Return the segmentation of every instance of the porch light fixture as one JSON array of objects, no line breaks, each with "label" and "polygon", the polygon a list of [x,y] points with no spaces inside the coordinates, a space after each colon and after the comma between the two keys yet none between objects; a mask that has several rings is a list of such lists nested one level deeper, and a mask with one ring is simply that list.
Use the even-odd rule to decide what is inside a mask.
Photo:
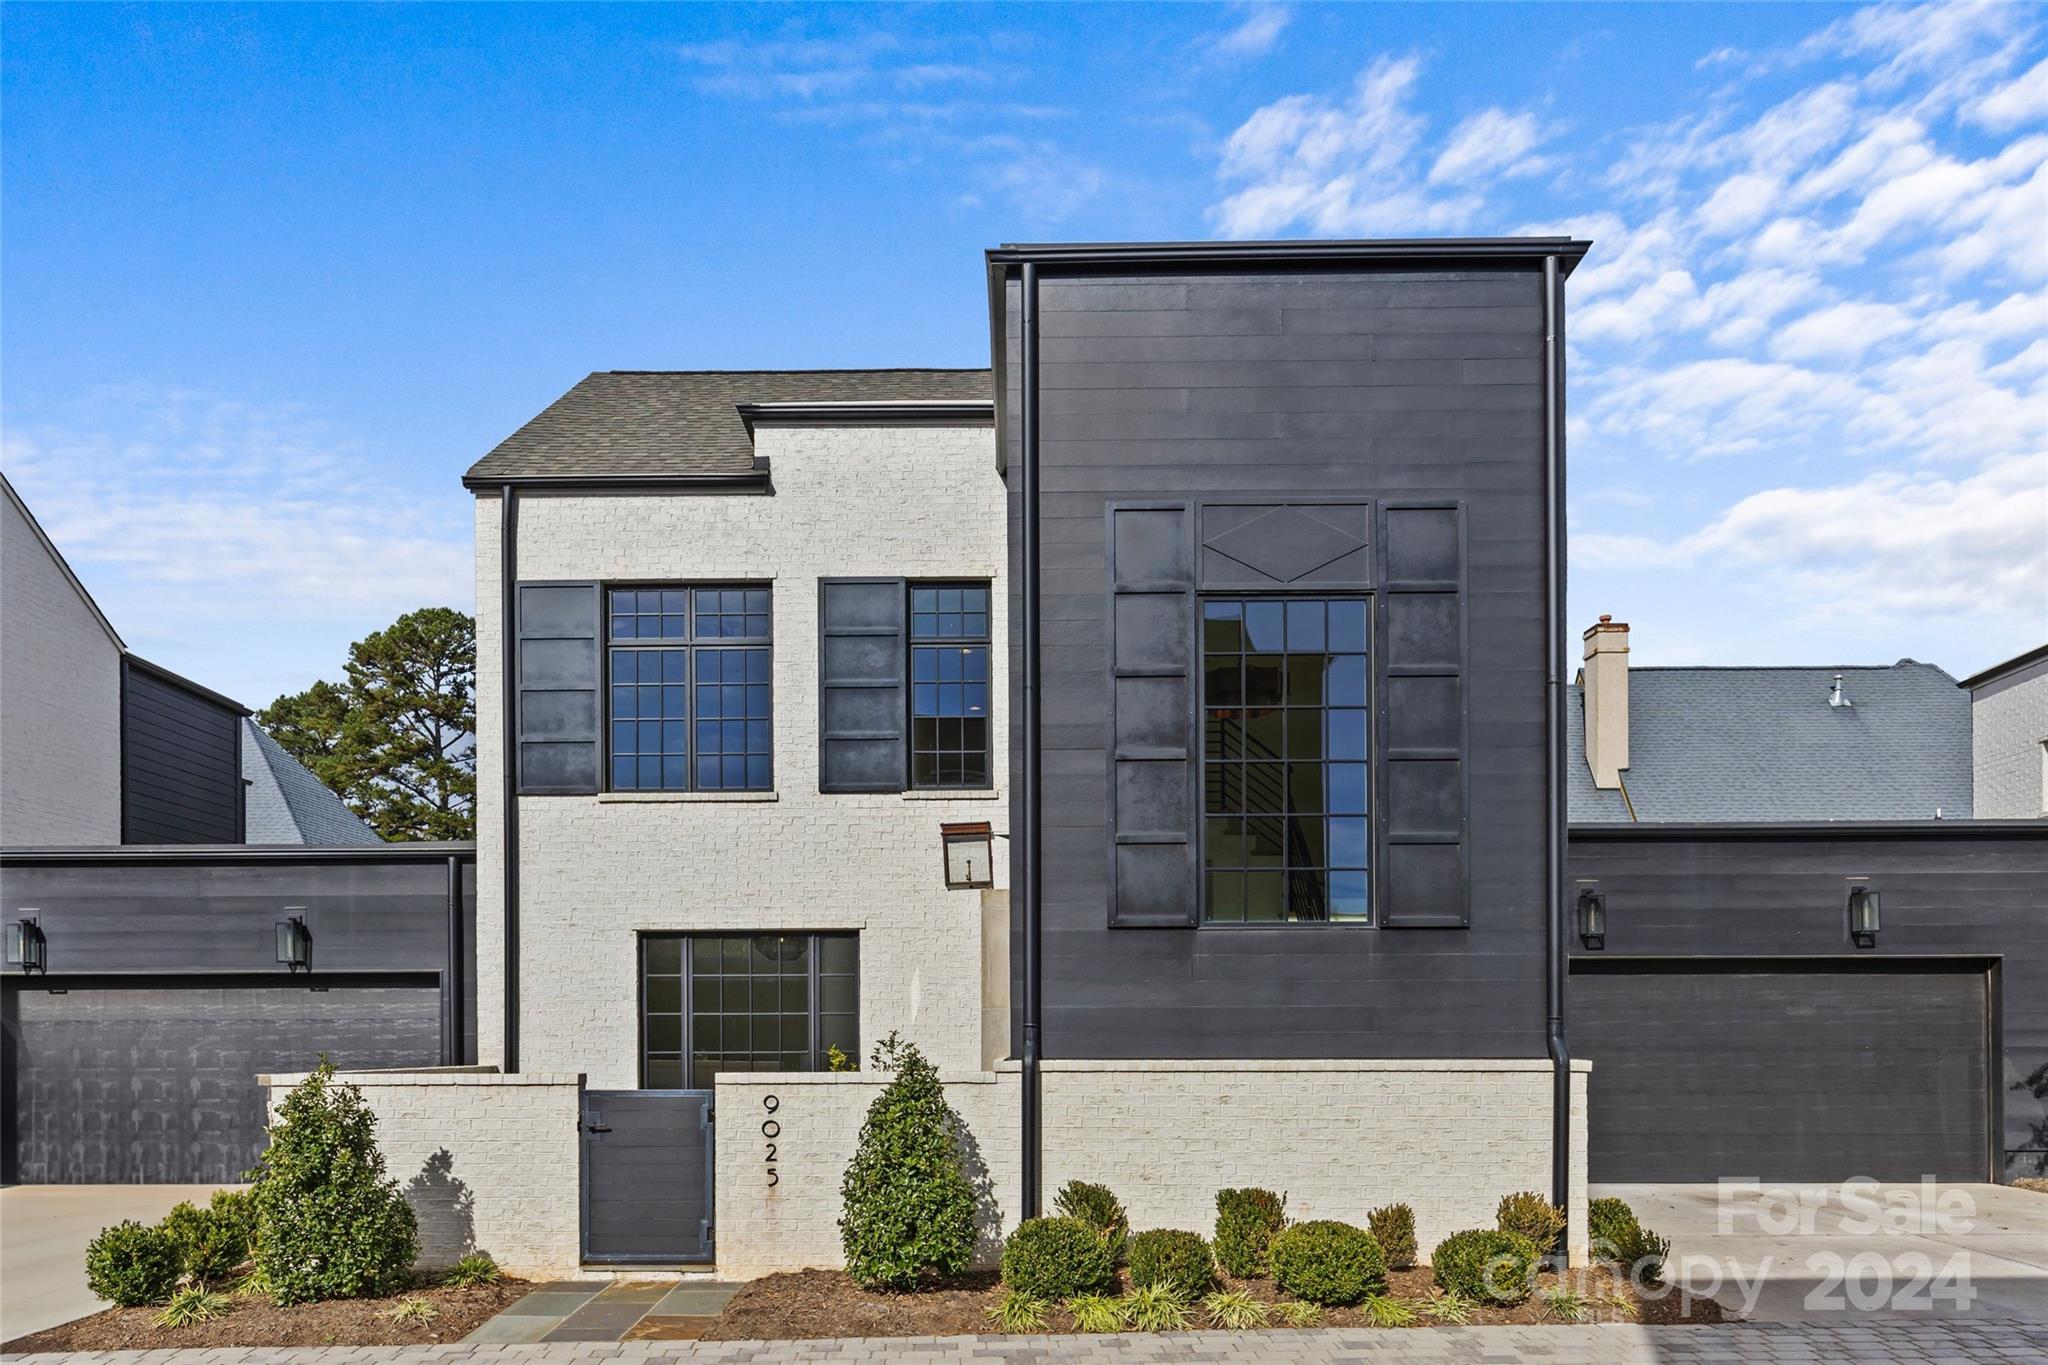
[{"label": "porch light fixture", "polygon": [[1865,881],[1851,881],[1847,896],[1848,927],[1851,937],[1858,948],[1874,948],[1881,927],[1880,904],[1880,893],[1870,887]]},{"label": "porch light fixture", "polygon": [[949,889],[993,888],[993,837],[991,825],[987,822],[941,824],[944,859],[945,886]]},{"label": "porch light fixture", "polygon": [[[291,915],[286,919],[276,923],[276,961],[288,966],[288,972],[310,971],[311,936],[302,915]],[[303,907],[288,907],[289,910]]]},{"label": "porch light fixture", "polygon": [[6,964],[20,966],[24,974],[47,973],[47,940],[35,917],[22,918],[6,927]]},{"label": "porch light fixture", "polygon": [[1604,950],[1606,923],[1604,895],[1596,889],[1588,887],[1580,890],[1575,909],[1577,931],[1584,947],[1591,950]]}]

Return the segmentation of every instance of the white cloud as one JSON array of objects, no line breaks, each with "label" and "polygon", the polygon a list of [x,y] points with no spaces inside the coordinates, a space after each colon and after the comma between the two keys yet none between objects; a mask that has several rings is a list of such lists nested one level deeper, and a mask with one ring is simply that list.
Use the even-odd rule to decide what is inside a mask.
[{"label": "white cloud", "polygon": [[1550,166],[1547,159],[1530,155],[1544,136],[1533,112],[1514,113],[1491,107],[1460,122],[1427,175],[1429,184],[1463,183],[1491,175],[1510,176],[1536,174]]},{"label": "white cloud", "polygon": [[1914,321],[1899,307],[1887,303],[1862,301],[1839,303],[1810,312],[1782,326],[1771,339],[1771,352],[1782,359],[1855,361],[1873,346],[1912,329]]},{"label": "white cloud", "polygon": [[2009,131],[2025,123],[2048,118],[2048,58],[2005,85],[1991,91],[1969,105],[1965,112],[1966,118],[1996,132]]},{"label": "white cloud", "polygon": [[1241,60],[1261,56],[1272,50],[1293,18],[1292,6],[1276,3],[1233,4],[1232,10],[1243,17],[1235,26],[1207,42],[1205,46],[1209,55],[1220,59]]}]

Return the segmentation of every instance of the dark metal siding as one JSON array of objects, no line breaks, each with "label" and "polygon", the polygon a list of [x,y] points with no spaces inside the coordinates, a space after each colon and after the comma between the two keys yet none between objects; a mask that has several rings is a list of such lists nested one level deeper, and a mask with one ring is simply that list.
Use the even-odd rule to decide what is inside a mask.
[{"label": "dark metal siding", "polygon": [[[1047,1057],[1538,1056],[1544,1054],[1544,513],[1540,273],[1535,267],[1046,276],[1041,285],[1041,468],[1044,763],[1044,1050]],[[1107,867],[1110,684],[1105,527],[1110,503],[1181,501],[1397,500],[1458,503],[1465,510],[1471,927],[1463,929],[1260,928],[1110,929]],[[1007,412],[1018,411],[1017,292],[1010,287]],[[1012,545],[1020,510],[1012,480]]]},{"label": "dark metal siding", "polygon": [[[1780,959],[1817,970],[1899,961],[1934,962],[1962,972],[1991,972],[1993,1141],[2009,1175],[2048,1173],[2048,823],[1957,823],[1946,825],[1717,829],[1712,826],[1573,828],[1570,845],[1570,877],[1597,883],[1607,902],[1606,950],[1587,953],[1573,936],[1566,1018],[1573,1054],[1594,1060],[1592,1103],[1596,1115],[1602,1104],[1599,1015],[1586,972],[1627,959],[1657,960],[1679,969],[1743,959]],[[1857,950],[1848,938],[1846,877],[1867,877],[1882,896],[1883,926],[1874,949]],[[1921,1083],[1904,1061],[1886,1087],[1903,1095]],[[1798,1052],[1802,1038],[1787,1036],[1787,1052]]]},{"label": "dark metal siding", "polygon": [[1637,972],[1582,975],[1572,981],[1574,1056],[1590,1060],[1588,1174],[1595,1183],[1712,1182],[1723,1178],[1834,1182],[1853,1176],[1884,1180],[1983,1180],[1987,1171],[1987,986],[1983,966],[1933,964],[1932,970],[1878,972],[1848,962],[1838,968],[1780,967],[1707,972],[1682,965]]},{"label": "dark metal siding", "polygon": [[127,844],[236,843],[243,838],[244,797],[240,767],[241,711],[186,689],[131,661],[124,663],[122,701],[122,840]]},{"label": "dark metal siding", "polygon": [[265,1093],[254,1081],[258,1073],[310,1070],[323,1054],[341,1067],[426,1066],[440,1061],[439,995],[433,984],[290,986],[280,983],[195,984],[184,980],[97,981],[56,992],[8,981],[0,1014],[4,1016],[8,1113],[7,1179],[33,1183],[233,1183],[253,1165],[265,1145]]}]

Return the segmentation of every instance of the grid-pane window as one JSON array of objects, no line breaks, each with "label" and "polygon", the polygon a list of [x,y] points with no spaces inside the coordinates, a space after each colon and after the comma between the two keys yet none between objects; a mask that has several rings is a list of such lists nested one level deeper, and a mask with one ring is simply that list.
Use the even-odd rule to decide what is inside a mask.
[{"label": "grid-pane window", "polygon": [[848,1058],[858,1058],[858,949],[854,934],[796,934],[752,935],[650,935],[642,937],[642,1086],[651,1089],[710,1089],[717,1071],[796,1071],[825,1069],[827,1052],[836,1045]]},{"label": "grid-pane window", "polygon": [[918,788],[980,788],[990,785],[989,586],[985,584],[913,585],[911,592],[911,696],[912,786]]},{"label": "grid-pane window", "polygon": [[609,591],[610,747],[611,787],[615,790],[766,790],[772,786],[771,721],[770,592],[760,587],[616,588]]},{"label": "grid-pane window", "polygon": [[1203,601],[1203,918],[1211,923],[1370,922],[1368,792],[1367,604],[1361,599],[1281,598],[1211,599]]}]

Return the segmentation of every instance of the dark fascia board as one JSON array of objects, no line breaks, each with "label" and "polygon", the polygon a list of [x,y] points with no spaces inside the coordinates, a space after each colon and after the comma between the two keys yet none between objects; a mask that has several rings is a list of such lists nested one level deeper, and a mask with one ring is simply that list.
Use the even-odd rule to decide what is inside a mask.
[{"label": "dark fascia board", "polygon": [[2048,644],[2043,644],[1965,678],[1957,685],[1966,690],[1973,690],[2002,681],[2015,674],[2033,669],[2037,665],[2048,664]]},{"label": "dark fascia board", "polygon": [[130,652],[124,651],[123,658],[125,663],[191,694],[229,709],[243,717],[253,715],[252,710],[239,702]]},{"label": "dark fascia board", "polygon": [[1570,842],[1713,841],[1768,840],[1881,840],[2030,838],[2048,841],[2048,820],[2002,820],[1845,821],[1833,822],[1743,823],[1650,822],[1627,824],[1570,824],[1568,834]]},{"label": "dark fascia board", "polygon": [[800,401],[743,403],[736,406],[750,437],[757,424],[811,426],[987,425],[994,422],[995,413],[993,400],[880,400],[872,401]]},{"label": "dark fascia board", "polygon": [[1109,265],[1130,266],[1265,262],[1388,262],[1495,261],[1510,260],[1537,264],[1550,255],[1560,257],[1560,270],[1567,275],[1591,246],[1591,241],[1564,237],[1504,237],[1335,240],[1194,241],[1135,243],[1009,243],[985,252],[991,270],[1034,262],[1044,265]]},{"label": "dark fascia board", "polygon": [[463,486],[476,494],[494,494],[509,486],[519,493],[626,494],[769,494],[774,492],[768,460],[756,456],[751,470],[728,473],[682,473],[676,474],[476,476],[464,475]]},{"label": "dark fascia board", "polygon": [[474,862],[476,847],[475,841],[421,841],[375,845],[126,845],[0,849],[0,866],[83,866],[124,864],[321,863],[379,863],[444,862],[451,857]]}]

